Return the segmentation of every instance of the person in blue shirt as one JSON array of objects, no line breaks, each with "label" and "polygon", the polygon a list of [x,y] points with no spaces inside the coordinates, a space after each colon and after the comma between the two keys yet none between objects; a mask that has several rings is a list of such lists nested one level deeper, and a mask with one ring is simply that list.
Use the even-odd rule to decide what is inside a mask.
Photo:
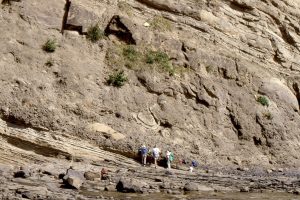
[{"label": "person in blue shirt", "polygon": [[139,150],[140,153],[142,158],[142,165],[145,166],[146,166],[147,157],[148,151],[147,147],[144,145],[142,145],[142,146]]}]

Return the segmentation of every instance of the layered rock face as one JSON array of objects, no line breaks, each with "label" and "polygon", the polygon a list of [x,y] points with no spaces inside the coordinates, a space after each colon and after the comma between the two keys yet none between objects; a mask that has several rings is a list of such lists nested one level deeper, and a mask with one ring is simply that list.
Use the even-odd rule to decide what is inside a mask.
[{"label": "layered rock face", "polygon": [[[300,140],[299,132],[300,124],[299,108],[300,34],[299,18],[300,0],[141,0],[117,1],[76,0],[68,1],[60,0],[44,1],[33,0],[31,1],[2,1],[0,17],[1,40],[0,57],[0,106],[3,123],[13,124],[12,129],[0,129],[1,142],[5,145],[10,138],[19,139],[20,144],[25,138],[13,133],[29,127],[35,131],[35,137],[40,138],[39,134],[56,133],[65,138],[64,142],[68,144],[67,136],[77,137],[84,141],[122,152],[135,153],[138,147],[144,143],[148,146],[158,145],[164,152],[168,149],[174,151],[177,159],[197,159],[201,163],[213,165],[270,165],[299,166]],[[106,84],[108,77],[116,70],[123,70],[129,81],[122,87],[114,87]],[[97,42],[93,43],[86,39],[88,28],[96,24],[101,28],[105,37]],[[54,39],[58,45],[54,53],[43,52],[42,47],[48,39]],[[14,149],[9,142],[10,152],[2,155],[13,155]],[[40,145],[48,146],[54,141],[47,140]],[[155,55],[159,55],[164,58],[162,63]],[[39,143],[37,139],[32,138],[32,143]],[[19,148],[26,148],[19,145],[15,144]],[[50,145],[59,149],[58,145]]]}]

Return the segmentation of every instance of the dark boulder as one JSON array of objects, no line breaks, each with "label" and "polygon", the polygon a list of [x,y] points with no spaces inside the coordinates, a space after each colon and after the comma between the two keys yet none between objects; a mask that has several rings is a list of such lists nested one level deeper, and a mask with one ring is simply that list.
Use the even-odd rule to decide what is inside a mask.
[{"label": "dark boulder", "polygon": [[118,183],[116,187],[116,188],[118,192],[133,193],[142,193],[146,190],[149,189],[149,185],[146,183],[139,180],[126,178],[121,178]]}]

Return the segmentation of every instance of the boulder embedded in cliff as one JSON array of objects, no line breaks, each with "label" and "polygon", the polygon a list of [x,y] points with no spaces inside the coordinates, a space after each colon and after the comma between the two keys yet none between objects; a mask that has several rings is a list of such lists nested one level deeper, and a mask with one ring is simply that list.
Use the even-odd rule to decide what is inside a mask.
[{"label": "boulder embedded in cliff", "polygon": [[114,140],[120,140],[125,138],[126,136],[116,131],[110,127],[104,124],[96,123],[92,123],[94,124],[88,124],[90,125],[86,126],[86,131],[94,133],[98,133],[102,135],[104,137],[108,139],[109,138],[113,139]]},{"label": "boulder embedded in cliff", "polygon": [[299,107],[297,98],[293,93],[283,82],[276,78],[274,78],[264,81],[259,90],[260,93],[265,94],[271,99],[277,103],[284,103],[293,108],[294,110],[299,111]]},{"label": "boulder embedded in cliff", "polygon": [[66,30],[70,30],[77,31],[82,34],[82,33],[86,33],[89,27],[96,24],[99,19],[99,17],[95,14],[84,7],[78,4],[77,4],[73,1],[67,1],[66,8],[67,10],[68,8],[68,12],[65,20],[63,29]]}]

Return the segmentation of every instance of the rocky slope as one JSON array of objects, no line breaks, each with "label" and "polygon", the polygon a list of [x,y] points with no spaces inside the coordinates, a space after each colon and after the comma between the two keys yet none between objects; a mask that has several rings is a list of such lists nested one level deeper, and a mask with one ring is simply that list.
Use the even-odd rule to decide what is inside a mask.
[{"label": "rocky slope", "polygon": [[[19,164],[37,161],[45,162],[60,157],[86,156],[93,160],[110,158],[118,160],[118,155],[110,153],[99,148],[112,149],[130,156],[134,154],[139,146],[144,143],[149,146],[156,144],[164,151],[170,149],[175,152],[176,158],[196,159],[206,165],[280,165],[286,167],[299,167],[300,137],[298,132],[300,127],[299,104],[300,93],[299,89],[300,53],[299,0],[198,0],[142,0],[114,1],[80,0],[24,1],[4,0],[1,6],[0,19],[1,39],[0,58],[0,90],[1,126],[0,133],[1,149],[1,162],[6,163]],[[107,85],[107,78],[116,70],[123,70],[129,80],[125,85],[119,88]],[[96,24],[101,28],[105,36],[100,41],[93,43],[86,38],[88,28]],[[54,39],[58,45],[54,53],[46,53],[42,47],[48,39]],[[134,164],[131,160],[121,157],[128,162]],[[161,60],[154,57],[161,55]]]}]

